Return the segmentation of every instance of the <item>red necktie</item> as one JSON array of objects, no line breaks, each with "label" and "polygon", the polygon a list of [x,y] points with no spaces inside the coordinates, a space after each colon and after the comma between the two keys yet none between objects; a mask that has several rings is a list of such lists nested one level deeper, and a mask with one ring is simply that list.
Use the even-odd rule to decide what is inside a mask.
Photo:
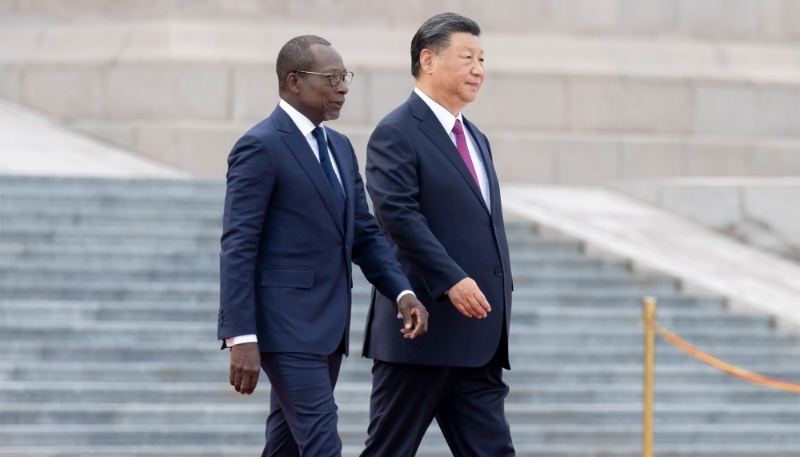
[{"label": "red necktie", "polygon": [[460,120],[456,119],[452,131],[455,135],[456,139],[456,145],[460,155],[469,170],[479,189],[481,188],[468,148],[463,127]]}]

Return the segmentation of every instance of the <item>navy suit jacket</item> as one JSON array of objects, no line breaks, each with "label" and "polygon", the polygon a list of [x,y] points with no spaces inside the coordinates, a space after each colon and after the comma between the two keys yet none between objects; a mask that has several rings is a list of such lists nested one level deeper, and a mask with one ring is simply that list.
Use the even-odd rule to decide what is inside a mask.
[{"label": "navy suit jacket", "polygon": [[[366,330],[364,356],[384,361],[425,365],[476,367],[486,364],[500,347],[505,352],[504,366],[508,368],[506,337],[510,319],[512,281],[499,187],[492,161],[488,140],[472,123],[464,118],[464,124],[478,146],[489,180],[491,208],[487,207],[479,189],[453,142],[433,112],[420,97],[413,93],[408,101],[386,116],[377,126],[368,143],[366,173],[368,190],[373,201],[375,214],[416,294],[429,311],[429,332],[425,337],[407,341],[387,330],[396,324],[390,309],[390,299],[379,290],[374,291]],[[468,318],[460,314],[445,295],[447,290],[465,277],[474,279],[493,308],[486,319]]]},{"label": "navy suit jacket", "polygon": [[[329,146],[339,170],[346,198],[345,218],[338,213],[332,191],[321,166],[305,138],[286,112],[279,106],[269,117],[253,127],[235,145],[229,157],[220,260],[221,288],[218,339],[256,333],[261,352],[296,352],[331,355],[344,343],[343,350],[347,353],[349,329],[352,279],[351,263],[358,264],[369,281],[382,293],[394,298],[387,305],[389,314],[396,314],[395,299],[399,293],[411,288],[368,208],[363,185],[352,146],[345,136],[326,127]],[[399,334],[401,323],[395,318],[393,332]]]}]

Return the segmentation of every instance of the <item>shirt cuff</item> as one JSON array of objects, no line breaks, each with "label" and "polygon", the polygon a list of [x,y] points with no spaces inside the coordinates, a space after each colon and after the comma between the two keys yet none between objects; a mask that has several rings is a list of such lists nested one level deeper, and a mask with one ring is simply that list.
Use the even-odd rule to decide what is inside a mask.
[{"label": "shirt cuff", "polygon": [[[404,296],[410,294],[416,297],[416,295],[410,290],[403,290],[397,297],[396,302],[399,303],[400,299]],[[402,315],[399,311],[397,314],[397,319],[402,319]]]},{"label": "shirt cuff", "polygon": [[225,339],[227,347],[232,347],[235,345],[246,343],[257,343],[257,336],[254,334],[245,335],[227,338]]},{"label": "shirt cuff", "polygon": [[396,302],[398,302],[399,304],[400,299],[404,296],[410,294],[416,297],[416,295],[410,290],[405,290],[401,292],[400,293],[397,297]]}]

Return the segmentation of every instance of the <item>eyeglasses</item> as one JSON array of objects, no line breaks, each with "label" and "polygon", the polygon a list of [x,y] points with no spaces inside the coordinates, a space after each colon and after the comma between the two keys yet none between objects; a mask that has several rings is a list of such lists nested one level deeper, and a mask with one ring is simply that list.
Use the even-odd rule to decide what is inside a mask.
[{"label": "eyeglasses", "polygon": [[330,79],[331,86],[336,87],[342,80],[347,86],[351,82],[354,75],[353,71],[349,71],[342,73],[339,71],[333,71],[330,73],[321,73],[308,71],[296,70],[292,73],[300,73],[311,74],[320,76],[325,77]]}]

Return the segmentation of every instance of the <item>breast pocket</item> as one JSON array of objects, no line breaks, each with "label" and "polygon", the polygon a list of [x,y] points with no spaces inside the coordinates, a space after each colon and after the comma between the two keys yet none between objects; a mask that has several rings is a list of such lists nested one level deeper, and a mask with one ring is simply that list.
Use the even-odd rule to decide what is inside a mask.
[{"label": "breast pocket", "polygon": [[310,268],[266,268],[262,270],[262,276],[261,285],[265,287],[285,287],[306,289],[312,287],[314,283],[314,269]]}]

